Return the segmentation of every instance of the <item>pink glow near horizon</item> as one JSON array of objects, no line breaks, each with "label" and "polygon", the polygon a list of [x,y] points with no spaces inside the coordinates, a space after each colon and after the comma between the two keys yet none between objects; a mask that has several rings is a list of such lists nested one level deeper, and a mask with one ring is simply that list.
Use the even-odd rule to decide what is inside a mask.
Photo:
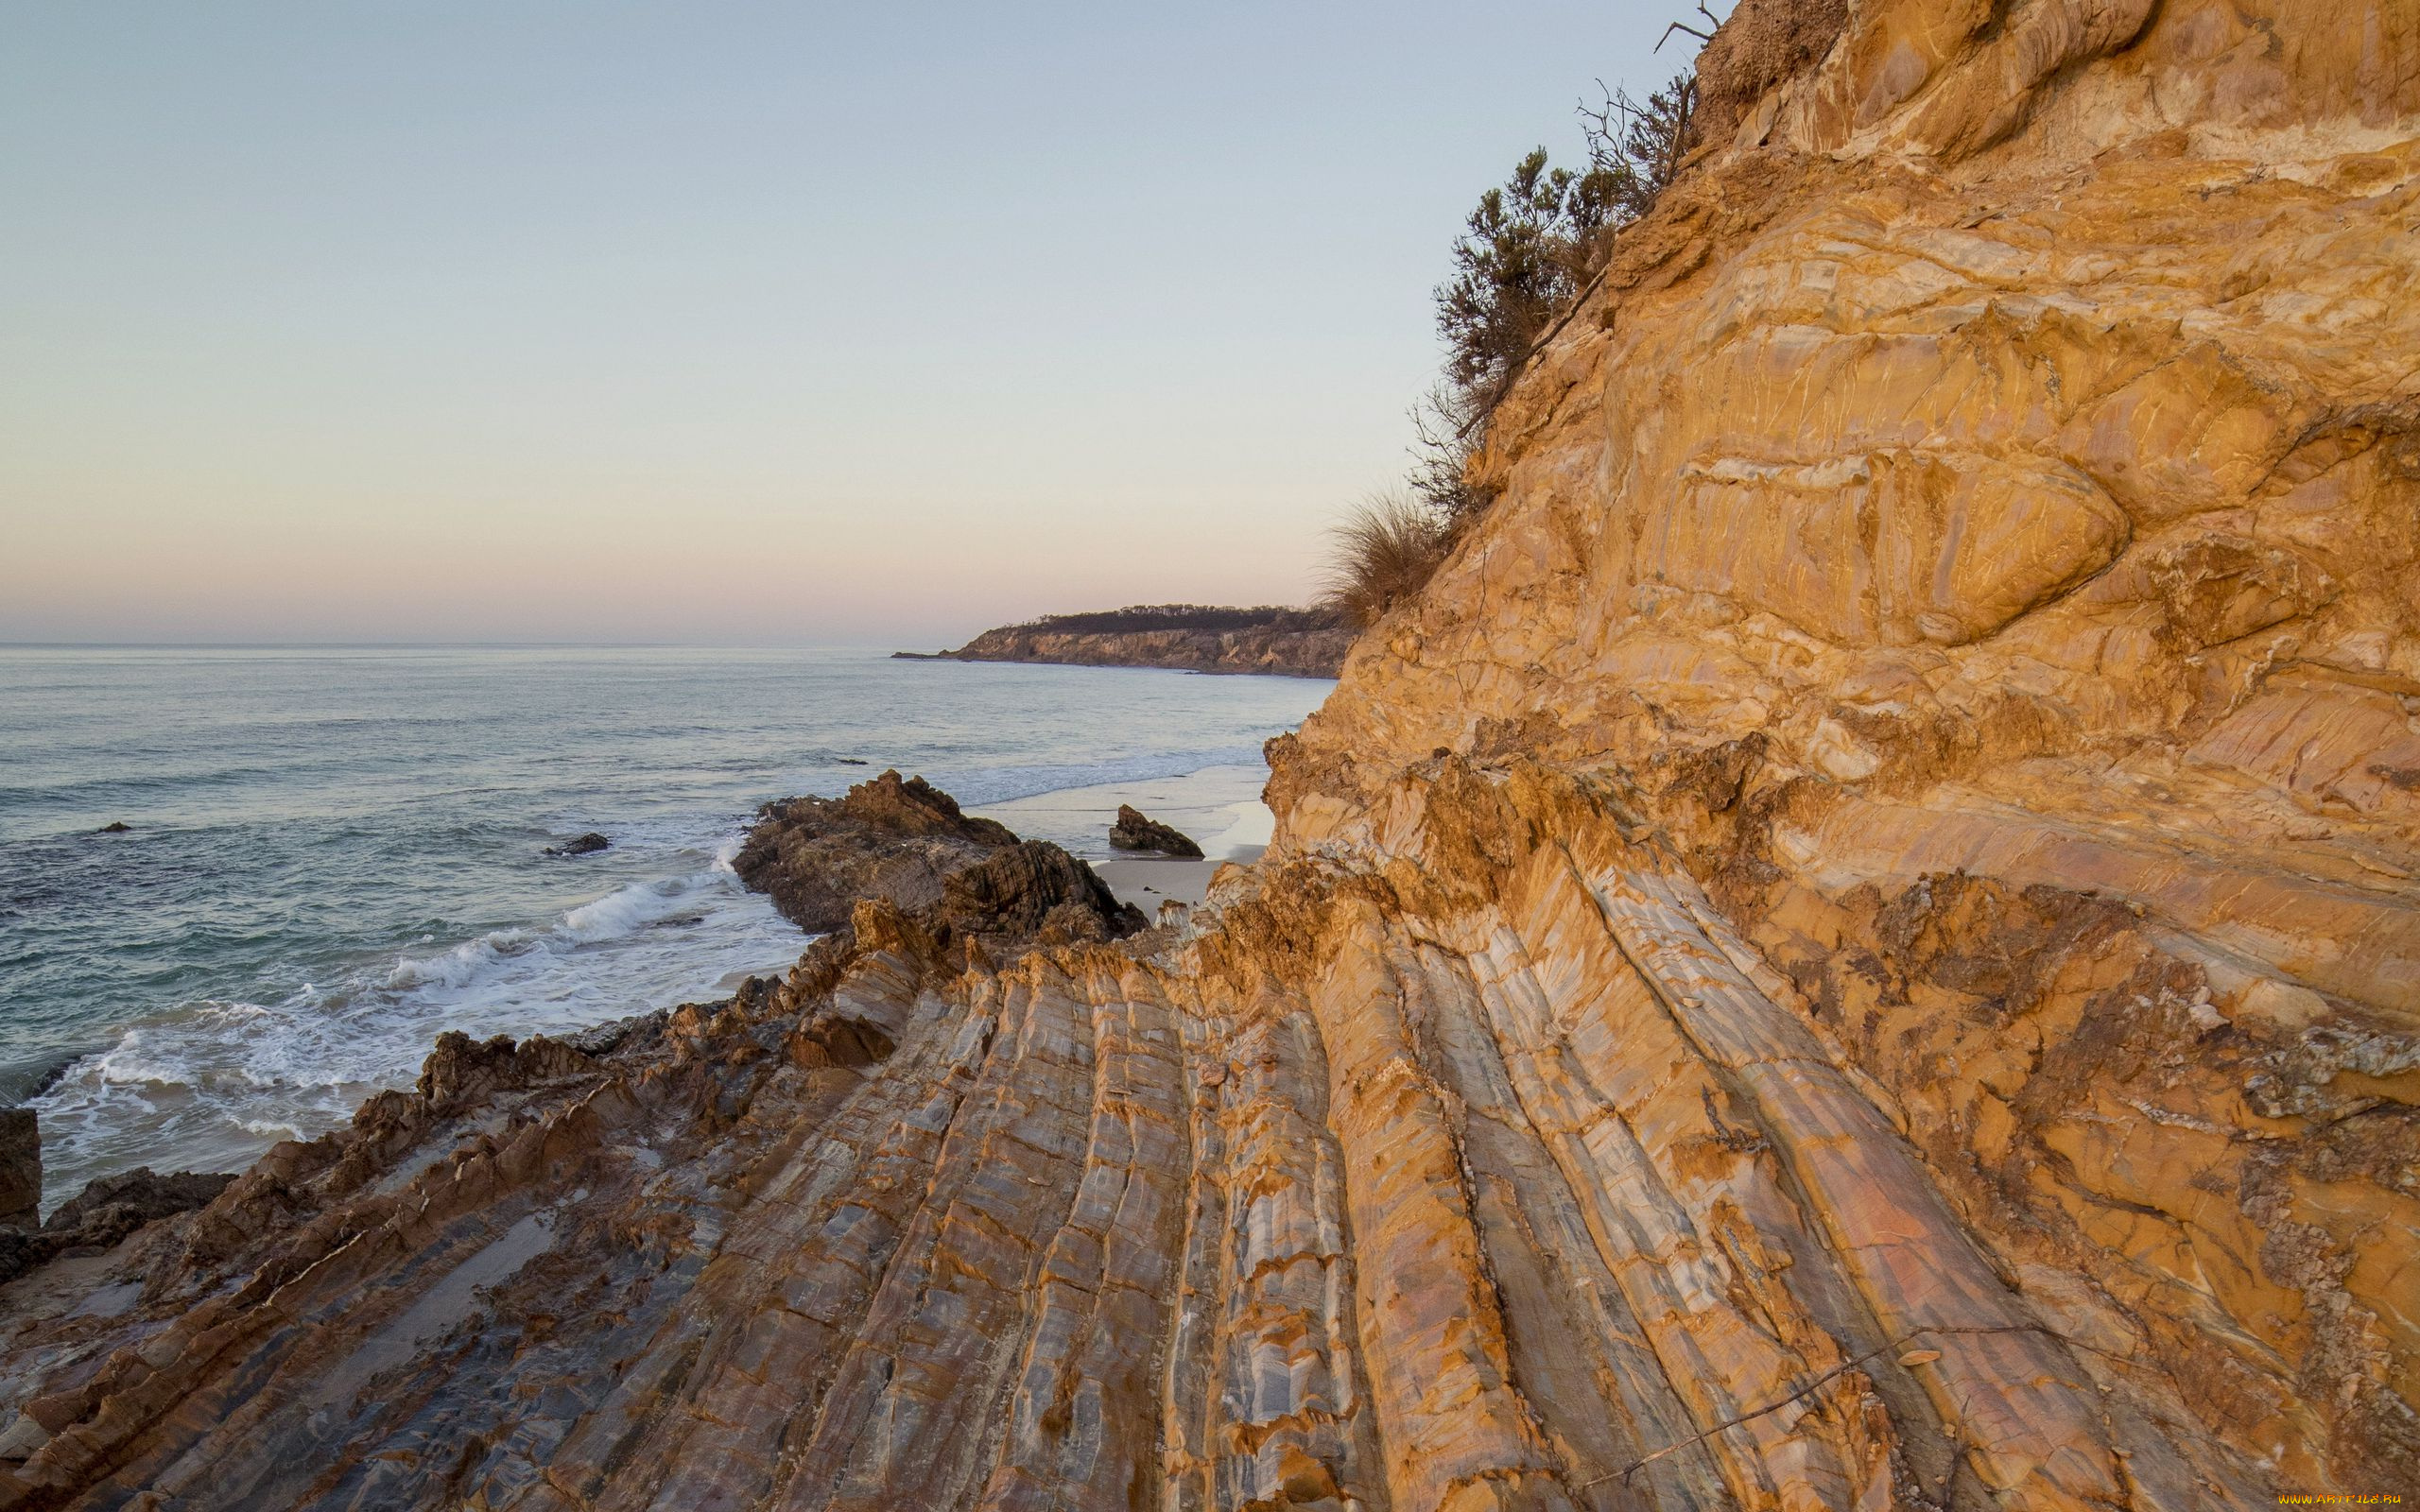
[{"label": "pink glow near horizon", "polygon": [[1568,106],[1594,77],[1651,82],[1661,14],[1634,5],[1526,4],[1490,24],[1557,45],[1472,50],[1465,10],[1440,4],[1140,12],[1112,6],[857,8],[481,6],[452,0],[376,14],[261,0],[179,10],[97,2],[19,13],[0,67],[0,641],[676,640],[937,644],[1031,614],[1157,601],[1302,602],[1313,593],[1323,530],[1347,505],[1402,473],[1410,404],[1435,371],[1428,294],[1469,202],[1533,142],[1576,147]]}]

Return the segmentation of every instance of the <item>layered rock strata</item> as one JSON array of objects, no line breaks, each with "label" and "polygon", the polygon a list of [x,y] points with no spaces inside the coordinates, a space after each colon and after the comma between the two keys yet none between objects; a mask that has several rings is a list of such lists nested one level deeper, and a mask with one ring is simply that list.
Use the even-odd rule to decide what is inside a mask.
[{"label": "layered rock strata", "polygon": [[158,1224],[74,1277],[50,1266],[7,1289],[0,1503],[9,1506],[631,1508],[2186,1509],[2269,1507],[2282,1494],[2396,1492],[2420,1473],[2412,1235],[2420,1214],[2420,7],[2399,0],[2298,9],[2256,0],[1893,0],[1715,52],[1735,127],[1670,191],[1496,416],[1479,466],[1499,500],[1421,595],[1357,644],[1336,697],[1272,752],[1277,842],[1176,928],[1138,933],[1000,877],[912,905],[866,899],[783,980],[570,1043],[443,1043],[415,1091],[376,1098],[344,1135],[276,1151],[200,1213]]},{"label": "layered rock strata", "polygon": [[989,630],[957,649],[939,653],[940,659],[977,662],[1004,662],[1162,668],[1208,672],[1327,678],[1337,677],[1355,635],[1339,614],[1325,610],[1218,609],[1179,605],[1140,607],[1104,613],[1063,615]]}]

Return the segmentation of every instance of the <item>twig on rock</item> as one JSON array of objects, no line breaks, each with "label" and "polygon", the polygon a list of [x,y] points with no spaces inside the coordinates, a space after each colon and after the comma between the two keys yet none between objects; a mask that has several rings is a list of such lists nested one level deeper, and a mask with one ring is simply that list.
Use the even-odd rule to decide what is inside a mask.
[{"label": "twig on rock", "polygon": [[2038,1323],[2008,1326],[1962,1326],[1941,1325],[1922,1327],[1840,1365],[1782,1398],[1660,1449],[1618,1469],[1579,1484],[1574,1489],[1583,1490],[1617,1478],[1626,1483],[1637,1469],[1730,1429],[1770,1414],[1807,1395],[1835,1379],[1879,1357],[1899,1350],[1925,1335],[1961,1335],[2026,1332],[2040,1332],[2065,1345],[2071,1342]]}]

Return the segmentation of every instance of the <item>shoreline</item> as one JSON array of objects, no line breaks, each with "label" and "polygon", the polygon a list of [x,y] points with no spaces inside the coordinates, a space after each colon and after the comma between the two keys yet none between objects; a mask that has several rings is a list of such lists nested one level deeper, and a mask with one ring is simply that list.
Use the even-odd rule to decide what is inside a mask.
[{"label": "shoreline", "polygon": [[[1025,839],[1049,840],[1092,865],[1117,899],[1153,917],[1163,901],[1198,902],[1219,865],[1258,856],[1273,819],[1257,797],[1269,772],[1263,764],[1217,763],[1188,773],[1078,784],[967,807],[968,814],[999,819]],[[1207,857],[1198,861],[1117,851],[1107,844],[1107,831],[1119,804],[1130,802],[1175,824],[1202,843]],[[793,948],[777,960],[757,959],[721,971],[693,998],[618,1005],[596,1022],[611,1023],[630,1015],[670,1011],[687,1002],[711,1003],[730,999],[751,979],[782,979],[821,936],[800,929]],[[145,1027],[138,1021],[111,1040],[62,1054],[9,1106],[31,1107],[75,1072],[103,1063]],[[62,1171],[49,1169],[42,1201],[45,1213],[69,1201],[91,1181],[119,1179],[143,1162],[85,1171],[61,1185]],[[596,1026],[548,1024],[534,1001],[526,1021],[495,1030],[518,1038],[579,1034]],[[637,878],[560,912],[553,922],[598,905],[662,879]],[[389,1091],[408,1091],[417,1063],[389,1090],[371,1086],[354,1108]],[[282,1125],[289,1138],[316,1137],[306,1118]],[[484,935],[456,944],[454,952],[473,949],[489,936]],[[424,1057],[444,1031],[441,1025],[424,1043]],[[205,1152],[196,1154],[199,1165],[217,1165]],[[233,1168],[239,1174],[257,1162],[257,1156]],[[59,1138],[44,1128],[44,1145]],[[50,1108],[45,1125],[61,1115]],[[742,832],[754,820],[739,819]]]},{"label": "shoreline", "polygon": [[1096,871],[1122,902],[1132,902],[1152,917],[1161,903],[1174,902],[1189,907],[1201,902],[1219,871],[1226,866],[1249,866],[1264,852],[1266,847],[1254,848],[1223,859],[1206,859],[1134,856],[1094,864]]},{"label": "shoreline", "polygon": [[1028,665],[1078,667],[1094,670],[1167,671],[1191,675],[1219,677],[1267,677],[1309,680],[1335,681],[1336,672],[1268,667],[1197,666],[1172,662],[1119,662],[1033,656],[969,656],[948,651],[927,653],[900,650],[889,653],[890,661],[945,662],[966,664]]},{"label": "shoreline", "polygon": [[[657,688],[664,659],[606,650],[532,666],[517,648],[414,657],[409,675],[436,700],[404,745],[456,750],[495,792],[475,800],[450,787],[411,810],[354,817],[354,790],[407,765],[387,749],[326,741],[325,760],[293,781],[274,773],[221,787],[207,762],[168,784],[131,754],[124,774],[32,767],[63,796],[14,813],[3,850],[23,867],[44,950],[10,986],[14,1034],[0,1050],[12,1098],[40,1115],[45,1212],[91,1183],[133,1171],[238,1171],[282,1139],[315,1137],[350,1120],[369,1096],[410,1088],[441,1034],[560,1036],[634,1014],[729,997],[749,976],[783,975],[812,942],[759,897],[741,898],[715,852],[736,845],[766,799],[840,791],[894,764],[972,800],[1049,806],[1055,793],[1094,786],[1165,807],[1172,779],[1125,776],[1253,760],[1268,733],[1294,727],[1325,691],[1294,683],[1150,684],[1009,670],[957,676],[898,670],[876,646],[806,651],[683,649],[678,659],[753,694],[730,707],[785,711],[769,745],[750,713],[734,716],[675,698],[630,733],[584,739],[579,761],[535,758],[536,736],[492,737],[475,722],[500,676],[542,679],[573,722],[632,674]],[[202,758],[251,735],[250,710],[210,701],[209,668],[111,655],[105,683],[151,708],[196,709]],[[166,984],[132,965],[176,951],[179,912],[214,907],[208,878],[241,900],[252,927],[229,943],[206,937]],[[272,676],[307,693],[383,679],[335,648],[299,662],[280,652]],[[1012,816],[1012,827],[1106,861],[1107,813],[1057,825]],[[542,848],[591,830],[612,834],[612,848],[576,860],[544,856]],[[102,901],[71,918],[40,911],[97,872]],[[71,733],[98,716],[82,703],[58,716]],[[95,840],[95,825],[123,815],[133,833]],[[322,929],[317,913],[345,901],[344,928]],[[97,967],[62,965],[88,936]],[[1189,833],[1215,833],[1229,821],[1186,816]],[[1158,902],[1157,882],[1127,894],[1150,911]]]},{"label": "shoreline", "polygon": [[[969,814],[998,820],[1028,839],[1051,840],[1090,864],[1121,902],[1132,902],[1150,918],[1164,902],[1199,902],[1219,866],[1250,863],[1265,850],[1273,833],[1274,816],[1259,798],[1270,772],[1265,763],[1215,765],[1182,776],[1099,782],[968,809]],[[1120,805],[1129,804],[1189,835],[1204,850],[1201,858],[1180,858],[1117,850],[1108,844],[1107,832]]]}]

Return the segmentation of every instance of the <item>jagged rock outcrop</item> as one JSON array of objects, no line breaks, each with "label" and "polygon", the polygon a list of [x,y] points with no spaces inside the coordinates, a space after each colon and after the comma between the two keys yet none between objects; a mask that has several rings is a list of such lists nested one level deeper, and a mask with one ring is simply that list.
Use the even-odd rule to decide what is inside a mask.
[{"label": "jagged rock outcrop", "polygon": [[1365,635],[1323,711],[1272,747],[1276,842],[1170,930],[1071,932],[1015,873],[1047,856],[994,843],[915,906],[866,900],[783,980],[571,1044],[445,1042],[417,1090],[374,1098],[342,1134],[278,1149],[200,1212],[153,1225],[73,1286],[52,1267],[0,1290],[0,1503],[8,1506],[638,1508],[2139,1509],[2265,1508],[2281,1494],[2397,1490],[2420,1470],[2411,1238],[2420,1214],[2420,8],[2409,3],[1853,3],[1818,60],[1760,92],[1645,222],[1495,418],[1481,464],[1500,498],[1419,598]]},{"label": "jagged rock outcrop", "polygon": [[1201,858],[1203,853],[1198,844],[1183,833],[1167,824],[1153,820],[1130,805],[1121,804],[1109,834],[1109,843],[1115,849],[1143,851],[1153,851],[1178,858]]},{"label": "jagged rock outcrop", "polygon": [[851,788],[838,799],[805,797],[766,805],[732,864],[749,887],[769,894],[784,916],[812,933],[842,928],[858,898],[883,897],[907,909],[922,908],[940,900],[947,877],[1019,842],[1013,833],[998,822],[963,816],[955,800],[919,777],[903,781],[894,769]]},{"label": "jagged rock outcrop", "polygon": [[111,1248],[148,1224],[202,1208],[236,1179],[233,1175],[181,1172],[163,1176],[142,1167],[95,1178],[42,1223],[26,1221],[0,1228],[0,1285],[63,1256],[96,1254]]},{"label": "jagged rock outcrop", "polygon": [[1121,936],[1145,927],[1140,910],[1119,902],[1088,865],[1048,842],[1022,841],[1003,824],[963,815],[955,799],[919,777],[903,781],[892,769],[834,799],[808,797],[766,805],[733,865],[748,887],[769,894],[784,916],[813,933],[846,929],[857,902],[871,898],[917,916],[940,939],[1001,949],[1039,937],[1052,942]]},{"label": "jagged rock outcrop", "polygon": [[1164,668],[1207,672],[1334,678],[1353,643],[1354,631],[1334,610],[1275,608],[1237,609],[1167,605],[1055,616],[990,630],[956,649],[940,653],[937,659]]},{"label": "jagged rock outcrop", "polygon": [[37,1114],[32,1108],[0,1108],[0,1224],[24,1228],[39,1225],[43,1177],[43,1164]]}]

